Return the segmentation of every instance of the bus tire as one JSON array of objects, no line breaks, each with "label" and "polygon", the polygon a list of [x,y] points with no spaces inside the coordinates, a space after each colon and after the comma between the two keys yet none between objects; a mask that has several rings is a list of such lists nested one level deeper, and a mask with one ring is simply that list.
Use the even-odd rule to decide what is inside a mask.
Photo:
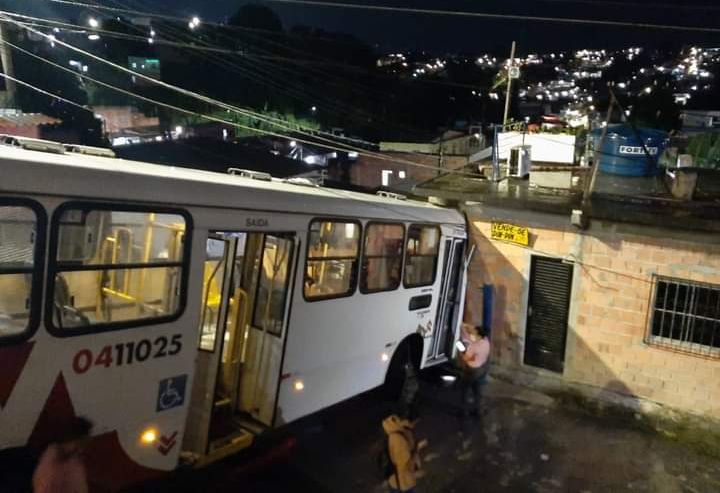
[{"label": "bus tire", "polygon": [[416,372],[419,372],[422,355],[423,345],[423,340],[419,335],[413,334],[404,339],[397,347],[394,353],[387,370],[383,387],[383,392],[386,398],[391,401],[396,401],[400,398],[403,387],[405,383],[405,365],[409,363],[412,365]]}]

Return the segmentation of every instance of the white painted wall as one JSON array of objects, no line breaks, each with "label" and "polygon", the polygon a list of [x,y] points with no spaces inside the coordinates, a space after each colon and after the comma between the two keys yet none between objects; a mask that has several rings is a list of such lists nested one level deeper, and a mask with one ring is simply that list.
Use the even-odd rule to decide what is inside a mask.
[{"label": "white painted wall", "polygon": [[523,139],[523,132],[505,132],[498,134],[499,157],[502,162],[509,157],[510,149],[516,146],[525,145],[531,146],[531,158],[533,162],[545,162],[563,164],[574,164],[576,136],[561,134],[538,133],[526,134]]}]

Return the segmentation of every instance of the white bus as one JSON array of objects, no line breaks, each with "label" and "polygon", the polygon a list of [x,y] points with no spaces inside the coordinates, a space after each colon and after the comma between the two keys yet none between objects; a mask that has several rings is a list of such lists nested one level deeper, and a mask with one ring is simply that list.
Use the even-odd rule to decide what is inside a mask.
[{"label": "white bus", "polygon": [[0,447],[42,448],[72,416],[85,416],[96,424],[87,457],[90,481],[114,490],[174,470],[183,456],[203,465],[247,447],[258,433],[293,421],[392,380],[408,361],[421,368],[450,358],[458,333],[465,291],[466,223],[458,211],[394,197],[366,195],[277,180],[258,173],[223,174],[122,160],[65,149],[60,145],[6,137],[0,150]]}]

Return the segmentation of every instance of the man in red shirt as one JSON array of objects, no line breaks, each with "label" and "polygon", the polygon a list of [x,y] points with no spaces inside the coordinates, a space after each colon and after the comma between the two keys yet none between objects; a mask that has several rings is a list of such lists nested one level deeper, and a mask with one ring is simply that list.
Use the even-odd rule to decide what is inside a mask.
[{"label": "man in red shirt", "polygon": [[490,351],[490,343],[484,327],[463,324],[461,339],[465,350],[460,352],[460,359],[463,372],[462,377],[462,405],[463,417],[469,412],[478,417],[481,397],[481,387],[487,374]]}]

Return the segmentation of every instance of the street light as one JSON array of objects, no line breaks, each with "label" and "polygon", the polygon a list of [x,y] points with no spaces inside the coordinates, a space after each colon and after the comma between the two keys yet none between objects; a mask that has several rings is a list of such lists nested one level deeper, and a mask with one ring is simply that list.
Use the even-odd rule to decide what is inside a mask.
[{"label": "street light", "polygon": [[313,106],[312,105],[311,110],[313,113],[317,112],[317,108],[316,106]]}]

